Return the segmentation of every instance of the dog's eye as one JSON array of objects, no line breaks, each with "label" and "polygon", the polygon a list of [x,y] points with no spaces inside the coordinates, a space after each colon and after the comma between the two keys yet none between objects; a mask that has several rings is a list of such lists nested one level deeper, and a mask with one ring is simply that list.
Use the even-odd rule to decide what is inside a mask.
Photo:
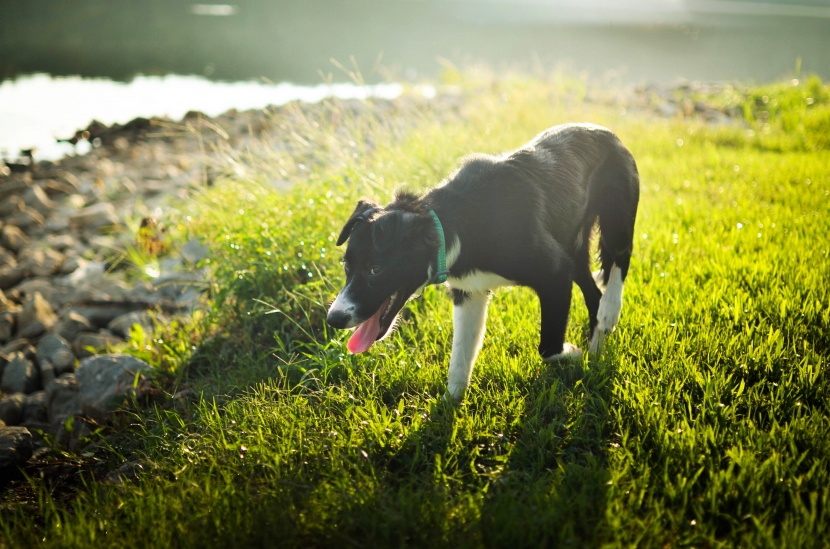
[{"label": "dog's eye", "polygon": [[370,267],[370,275],[375,276],[379,275],[382,271],[382,270],[381,266],[374,265]]}]

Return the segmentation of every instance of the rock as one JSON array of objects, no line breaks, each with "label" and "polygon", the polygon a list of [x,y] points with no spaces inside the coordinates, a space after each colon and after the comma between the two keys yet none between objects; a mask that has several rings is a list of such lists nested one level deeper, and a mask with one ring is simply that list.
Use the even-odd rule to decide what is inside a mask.
[{"label": "rock", "polygon": [[40,387],[40,379],[39,372],[35,365],[20,352],[14,352],[3,370],[1,386],[2,390],[8,393],[23,393],[27,394],[32,393]]},{"label": "rock", "polygon": [[52,196],[60,194],[70,195],[75,194],[79,191],[80,184],[76,176],[70,172],[64,172],[61,177],[53,179],[47,181],[44,190],[48,196]]},{"label": "rock", "polygon": [[43,368],[46,364],[53,366],[57,377],[66,372],[70,372],[74,369],[75,358],[70,345],[65,339],[56,334],[47,334],[41,338],[36,347],[37,357],[38,364]]},{"label": "rock", "polygon": [[104,274],[106,270],[106,265],[102,262],[88,262],[84,260],[80,260],[79,268],[63,279],[63,282],[68,285],[79,289],[92,287],[100,283],[104,278]]},{"label": "rock", "polygon": [[47,236],[45,241],[47,246],[55,250],[62,252],[67,251],[65,250],[75,248],[79,245],[76,238],[69,234],[51,234]]},{"label": "rock", "polygon": [[86,318],[74,311],[70,310],[55,323],[50,331],[51,334],[58,336],[68,341],[74,341],[80,333],[93,331],[94,329],[90,323]]},{"label": "rock", "polygon": [[77,229],[96,230],[105,227],[119,224],[119,220],[114,207],[110,202],[102,202],[80,209],[69,216],[69,220],[70,226]]},{"label": "rock", "polygon": [[28,247],[19,256],[19,265],[24,271],[24,276],[47,277],[57,272],[60,268],[64,260],[64,256],[60,252],[47,248],[36,248]]},{"label": "rock", "polygon": [[24,427],[7,426],[0,428],[0,471],[25,464],[32,455],[34,448],[33,439],[31,433]]},{"label": "rock", "polygon": [[6,290],[16,285],[23,277],[23,270],[18,266],[17,261],[14,255],[3,247],[0,247],[0,291]]},{"label": "rock", "polygon": [[23,394],[18,393],[3,397],[0,401],[0,420],[7,425],[19,425],[23,421],[26,398]]},{"label": "rock", "polygon": [[3,200],[0,200],[0,218],[6,218],[17,212],[22,211],[25,207],[25,203],[19,195],[12,195]]},{"label": "rock", "polygon": [[79,416],[75,416],[58,424],[56,428],[55,440],[61,446],[72,451],[77,451],[83,447],[88,440],[88,438],[93,432],[92,427]]},{"label": "rock", "polygon": [[57,375],[54,366],[50,364],[39,364],[39,369],[41,384],[44,387],[53,380],[57,377]]},{"label": "rock", "polygon": [[49,304],[38,291],[23,301],[23,308],[18,318],[18,331],[17,336],[21,338],[29,338],[37,336],[50,329],[57,321],[57,317]]},{"label": "rock", "polygon": [[149,389],[149,383],[143,374],[148,372],[151,368],[149,364],[129,355],[105,355],[83,359],[75,373],[80,392],[80,404],[82,413],[102,423],[108,414],[116,410],[131,397],[142,398]]},{"label": "rock", "polygon": [[146,470],[144,466],[140,461],[132,461],[124,464],[117,469],[111,471],[106,476],[103,481],[106,484],[114,486],[120,486],[126,481],[134,482],[134,481],[138,480],[138,475]]},{"label": "rock", "polygon": [[121,303],[109,303],[103,302],[99,304],[86,306],[74,307],[70,310],[86,318],[93,327],[97,329],[101,329],[107,327],[112,320],[129,312],[134,309],[133,305]]},{"label": "rock", "polygon": [[4,343],[11,338],[14,330],[15,322],[15,314],[10,311],[0,312],[0,343]]},{"label": "rock", "polygon": [[26,189],[22,195],[22,199],[28,207],[33,209],[44,215],[55,207],[54,202],[50,199],[42,188],[36,185],[32,185]]},{"label": "rock", "polygon": [[53,425],[57,422],[62,422],[67,418],[81,413],[79,388],[74,374],[70,373],[59,377],[48,384],[46,388],[46,403],[49,420]]},{"label": "rock", "polygon": [[6,264],[7,265],[0,266],[0,290],[5,290],[11,288],[19,283],[23,278],[24,274],[23,269],[15,265],[14,266]]},{"label": "rock", "polygon": [[181,256],[188,262],[195,265],[209,257],[209,248],[197,239],[191,238],[181,247]]},{"label": "rock", "polygon": [[4,179],[0,188],[0,202],[5,202],[6,199],[12,195],[21,193],[25,191],[27,187],[27,181],[23,178],[15,178],[11,179]]},{"label": "rock", "polygon": [[27,425],[38,424],[48,424],[47,397],[46,390],[40,390],[26,396],[23,409],[23,419],[22,423]]},{"label": "rock", "polygon": [[14,353],[19,352],[23,354],[25,358],[31,360],[35,358],[35,349],[27,339],[15,339],[5,344],[0,350],[0,363],[4,364],[10,359]]},{"label": "rock", "polygon": [[117,335],[126,338],[130,337],[132,327],[137,324],[148,334],[152,334],[154,325],[153,318],[149,313],[142,311],[134,311],[119,316],[115,318],[108,324],[107,329]]},{"label": "rock", "polygon": [[95,332],[80,333],[72,343],[73,352],[79,358],[92,356],[97,350],[105,350],[110,347],[123,343],[123,340],[111,334]]},{"label": "rock", "polygon": [[0,246],[0,267],[11,266],[17,266],[17,263],[15,255],[4,247]]},{"label": "rock", "polygon": [[24,231],[32,231],[44,226],[45,222],[45,218],[38,211],[27,208],[15,213],[7,218],[6,220],[9,224],[17,227]]},{"label": "rock", "polygon": [[20,251],[24,247],[29,244],[30,240],[20,228],[14,224],[5,224],[0,231],[0,245],[16,253]]}]

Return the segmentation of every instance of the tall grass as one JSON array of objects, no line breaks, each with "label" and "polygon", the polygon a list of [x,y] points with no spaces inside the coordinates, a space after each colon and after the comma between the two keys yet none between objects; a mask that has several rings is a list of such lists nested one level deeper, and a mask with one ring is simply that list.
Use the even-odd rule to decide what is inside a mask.
[{"label": "tall grass", "polygon": [[[333,101],[315,117],[282,121],[303,140],[297,151],[250,151],[236,157],[226,180],[205,191],[192,210],[190,230],[211,245],[211,309],[198,324],[198,348],[184,361],[179,345],[171,376],[197,396],[138,411],[96,456],[115,468],[114,457],[143,465],[136,481],[114,487],[92,481],[67,500],[55,501],[37,478],[30,480],[39,499],[2,507],[2,530],[9,545],[52,546],[508,546],[823,546],[830,524],[830,294],[825,280],[830,269],[830,162],[821,138],[827,126],[795,123],[801,138],[792,137],[790,127],[750,118],[718,129],[693,119],[668,120],[584,103],[585,84],[565,77],[487,76],[450,73],[463,99],[440,116],[416,107],[401,116],[368,107],[357,113]],[[520,287],[494,294],[485,343],[464,402],[455,407],[442,402],[452,331],[449,299],[434,287],[411,305],[398,331],[365,355],[346,355],[344,334],[325,327],[325,308],[343,280],[334,238],[360,195],[385,200],[401,184],[417,189],[436,184],[471,151],[497,152],[518,146],[549,125],[584,119],[614,128],[636,156],[643,183],[635,250],[620,324],[601,357],[550,367],[536,356],[539,314],[535,296]],[[771,118],[787,120],[804,88],[790,84],[765,87],[767,97],[788,108]],[[799,116],[823,120],[829,110],[826,85],[810,81],[812,101]],[[584,347],[586,316],[581,298],[575,297],[567,339]],[[159,366],[168,364],[163,346],[150,354]],[[275,190],[275,179],[294,182],[289,191]]]}]

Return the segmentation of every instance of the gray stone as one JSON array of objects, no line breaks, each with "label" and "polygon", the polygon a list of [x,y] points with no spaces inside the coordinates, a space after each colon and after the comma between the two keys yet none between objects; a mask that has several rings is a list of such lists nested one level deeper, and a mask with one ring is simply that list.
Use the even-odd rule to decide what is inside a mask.
[{"label": "gray stone", "polygon": [[21,211],[25,208],[25,203],[19,195],[12,195],[0,201],[0,217],[6,218],[15,213]]},{"label": "gray stone", "polygon": [[186,261],[192,264],[197,264],[209,257],[209,248],[198,240],[199,239],[192,238],[183,245],[181,249],[181,255]]},{"label": "gray stone", "polygon": [[2,311],[0,314],[0,343],[4,343],[9,340],[12,336],[15,324],[15,314],[10,311]]},{"label": "gray stone", "polygon": [[5,202],[10,196],[24,192],[28,185],[24,178],[15,177],[17,178],[5,179],[0,187],[0,202]]},{"label": "gray stone", "polygon": [[20,352],[14,352],[3,370],[2,379],[0,386],[4,392],[11,393],[22,393],[29,394],[39,389],[40,385],[40,379],[39,372],[35,365]]},{"label": "gray stone", "polygon": [[57,317],[49,304],[38,291],[23,301],[23,308],[18,318],[18,337],[25,338],[29,338],[37,336],[50,329],[57,322]]},{"label": "gray stone", "polygon": [[72,348],[75,355],[80,358],[92,356],[96,351],[105,350],[110,347],[123,343],[122,339],[111,334],[96,332],[80,333],[72,343]]},{"label": "gray stone", "polygon": [[0,471],[25,464],[29,459],[33,453],[34,447],[33,439],[31,433],[24,427],[7,426],[0,428]]},{"label": "gray stone", "polygon": [[79,416],[75,416],[63,421],[58,424],[55,429],[55,441],[62,447],[73,451],[77,451],[84,447],[93,431],[90,425]]},{"label": "gray stone", "polygon": [[77,338],[78,334],[94,330],[88,319],[74,311],[70,311],[64,315],[55,323],[50,331],[51,334],[58,336],[66,340],[71,341]]},{"label": "gray stone", "polygon": [[23,418],[24,408],[26,400],[23,394],[18,393],[3,397],[0,401],[0,421],[3,421],[7,425],[17,425],[23,422]]},{"label": "gray stone", "polygon": [[47,364],[53,366],[56,374],[58,376],[66,372],[72,371],[75,363],[75,357],[68,342],[63,338],[55,334],[46,334],[41,338],[36,347],[37,353],[37,360],[42,369]]},{"label": "gray stone", "polygon": [[49,211],[54,208],[54,203],[47,195],[41,187],[34,185],[26,189],[22,195],[22,198],[28,207],[32,208],[40,213],[45,215]]},{"label": "gray stone", "polygon": [[35,210],[28,208],[15,213],[7,218],[6,220],[9,224],[17,227],[26,232],[32,231],[44,226],[45,220],[43,216]]},{"label": "gray stone", "polygon": [[19,265],[24,271],[24,276],[47,277],[57,272],[60,268],[64,260],[64,256],[60,252],[47,248],[37,248],[29,247],[19,254]]},{"label": "gray stone", "polygon": [[0,290],[5,290],[11,288],[17,284],[23,279],[24,273],[23,269],[17,266],[8,265],[0,266]]},{"label": "gray stone", "polygon": [[48,423],[47,401],[47,395],[45,390],[40,390],[26,396],[23,409],[23,419],[22,423],[30,425],[35,424],[44,424]]},{"label": "gray stone", "polygon": [[125,338],[129,337],[132,327],[137,324],[148,334],[152,334],[154,325],[153,318],[150,314],[144,311],[134,311],[119,316],[115,318],[108,324],[107,329],[115,334]]},{"label": "gray stone", "polygon": [[21,229],[13,224],[6,224],[0,230],[0,245],[16,253],[29,244],[30,240]]},{"label": "gray stone", "polygon": [[87,319],[93,327],[98,329],[107,327],[112,320],[132,310],[134,307],[128,304],[108,303],[104,302],[93,306],[86,306],[74,307],[70,310],[74,311]]},{"label": "gray stone", "polygon": [[0,267],[13,267],[17,266],[17,263],[15,255],[4,247],[0,245]]},{"label": "gray stone", "polygon": [[79,293],[75,290],[64,286],[49,278],[37,277],[39,278],[28,278],[18,284],[7,293],[10,297],[22,303],[28,296],[34,296],[35,293],[40,293],[43,298],[52,306],[53,310],[61,308],[64,304],[77,298]]},{"label": "gray stone", "polygon": [[78,246],[78,242],[71,234],[52,234],[47,237],[45,242],[47,246],[58,251],[63,252],[68,249],[74,248]]},{"label": "gray stone", "polygon": [[30,343],[29,339],[15,339],[10,341],[0,348],[0,363],[4,363],[11,359],[12,355],[17,352],[21,352],[27,359],[31,360],[35,358],[35,348]]},{"label": "gray stone", "polygon": [[69,373],[59,377],[48,384],[46,388],[46,400],[48,416],[51,423],[62,422],[67,418],[81,413],[79,388],[74,374]]},{"label": "gray stone", "polygon": [[43,387],[47,386],[50,382],[56,378],[57,376],[55,369],[53,365],[46,363],[48,364],[39,364],[39,368],[41,383]]},{"label": "gray stone", "polygon": [[69,220],[70,226],[79,229],[94,230],[109,226],[117,225],[119,220],[113,205],[107,202],[103,202],[80,209],[69,216]]},{"label": "gray stone", "polygon": [[150,364],[128,355],[105,355],[88,358],[82,361],[75,374],[80,391],[80,403],[82,413],[102,423],[108,414],[116,410],[131,398],[142,398],[150,388],[149,382],[144,374],[149,373]]}]

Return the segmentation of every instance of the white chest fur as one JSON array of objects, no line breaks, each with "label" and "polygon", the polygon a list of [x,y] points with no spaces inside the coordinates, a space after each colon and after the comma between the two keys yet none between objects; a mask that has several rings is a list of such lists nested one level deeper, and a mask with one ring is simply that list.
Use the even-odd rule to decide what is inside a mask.
[{"label": "white chest fur", "polygon": [[462,277],[449,277],[447,281],[451,288],[471,293],[485,292],[499,287],[515,285],[512,281],[506,279],[494,273],[478,271],[473,271]]}]

